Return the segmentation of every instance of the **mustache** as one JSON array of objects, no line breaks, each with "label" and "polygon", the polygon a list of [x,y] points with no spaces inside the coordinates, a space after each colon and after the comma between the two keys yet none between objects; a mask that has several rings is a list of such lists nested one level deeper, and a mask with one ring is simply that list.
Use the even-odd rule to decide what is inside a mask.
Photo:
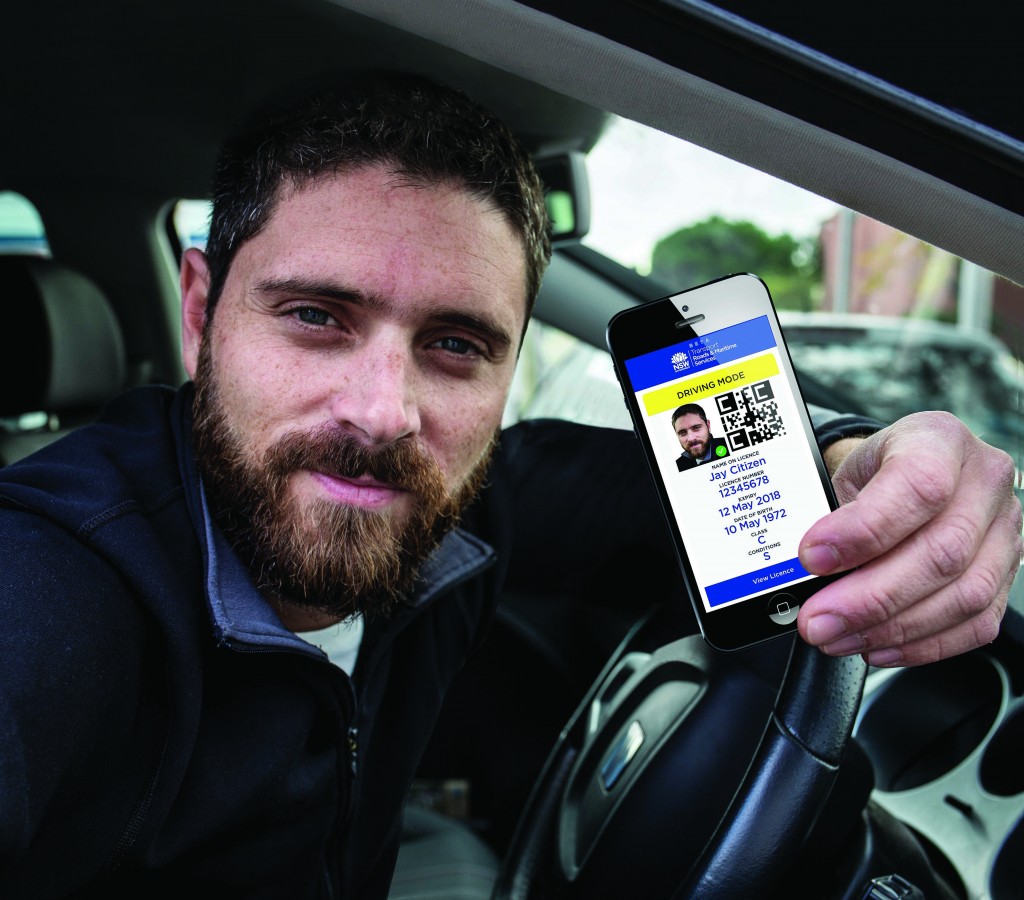
[{"label": "mustache", "polygon": [[264,462],[268,469],[280,478],[302,469],[312,470],[333,476],[353,479],[364,475],[393,487],[418,493],[434,493],[444,480],[439,466],[432,456],[411,439],[380,445],[368,445],[350,433],[325,426],[311,431],[288,433],[268,449]]}]

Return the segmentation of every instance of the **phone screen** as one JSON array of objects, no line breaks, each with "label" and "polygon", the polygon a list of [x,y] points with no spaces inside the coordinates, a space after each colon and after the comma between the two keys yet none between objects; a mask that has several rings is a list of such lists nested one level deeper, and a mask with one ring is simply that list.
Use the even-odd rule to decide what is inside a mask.
[{"label": "phone screen", "polygon": [[765,314],[650,352],[623,360],[706,613],[711,613],[813,578],[796,558],[799,541],[812,524],[831,511],[797,406],[802,403],[791,387],[769,319]]}]

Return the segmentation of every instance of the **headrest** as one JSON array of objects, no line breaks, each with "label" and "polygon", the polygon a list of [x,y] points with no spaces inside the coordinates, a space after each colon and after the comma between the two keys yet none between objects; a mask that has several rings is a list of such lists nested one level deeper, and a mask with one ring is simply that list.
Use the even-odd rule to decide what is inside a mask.
[{"label": "headrest", "polygon": [[72,413],[98,409],[124,388],[126,377],[125,351],[119,324],[105,296],[93,282],[81,274],[50,259],[25,256],[0,256],[0,295],[6,339],[0,351],[0,417],[38,411]]}]

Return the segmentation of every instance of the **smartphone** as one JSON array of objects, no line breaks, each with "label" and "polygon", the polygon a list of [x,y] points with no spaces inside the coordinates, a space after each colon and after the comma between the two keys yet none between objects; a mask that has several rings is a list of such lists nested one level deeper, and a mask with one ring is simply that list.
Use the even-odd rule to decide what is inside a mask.
[{"label": "smartphone", "polygon": [[607,340],[623,392],[662,501],[688,591],[705,640],[719,650],[736,650],[795,630],[800,604],[836,576],[814,577],[801,566],[797,553],[799,542],[812,524],[838,507],[766,284],[753,274],[735,274],[616,314],[607,327]]}]

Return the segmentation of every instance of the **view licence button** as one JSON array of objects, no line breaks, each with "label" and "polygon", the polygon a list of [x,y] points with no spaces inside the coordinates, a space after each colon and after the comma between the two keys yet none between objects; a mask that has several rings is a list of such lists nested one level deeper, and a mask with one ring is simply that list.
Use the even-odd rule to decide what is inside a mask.
[{"label": "view licence button", "polygon": [[780,626],[792,624],[798,616],[800,606],[792,595],[781,593],[772,596],[768,602],[768,611],[770,620]]}]

